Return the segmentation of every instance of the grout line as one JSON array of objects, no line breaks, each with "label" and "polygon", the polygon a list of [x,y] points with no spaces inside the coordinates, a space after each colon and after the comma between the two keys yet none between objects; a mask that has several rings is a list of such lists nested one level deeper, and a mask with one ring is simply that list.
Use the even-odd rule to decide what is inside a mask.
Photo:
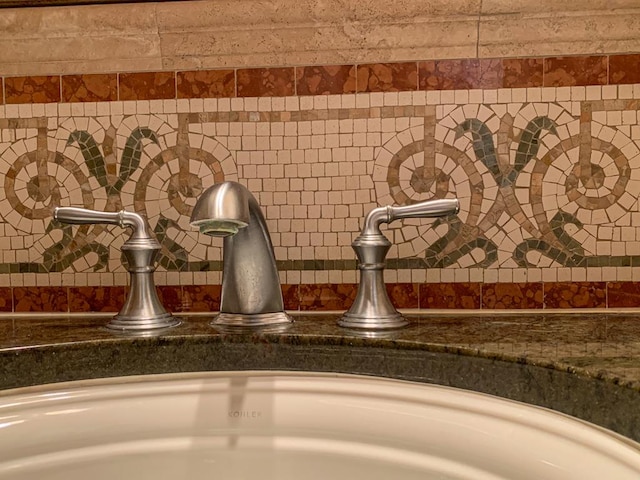
[{"label": "grout line", "polygon": [[483,0],[480,0],[479,10],[478,15],[477,23],[476,44],[476,58],[480,59],[479,58],[479,52],[480,30],[482,17],[483,5]]}]

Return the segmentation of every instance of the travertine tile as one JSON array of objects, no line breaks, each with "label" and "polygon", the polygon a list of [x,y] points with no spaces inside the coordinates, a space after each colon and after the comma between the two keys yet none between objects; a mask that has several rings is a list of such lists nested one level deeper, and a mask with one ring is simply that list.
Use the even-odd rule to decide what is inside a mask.
[{"label": "travertine tile", "polygon": [[[590,54],[596,52],[621,53],[638,51],[640,47],[640,39],[634,34],[640,26],[640,9],[635,8],[631,10],[610,11],[607,6],[606,11],[586,10],[564,15],[550,9],[539,9],[538,5],[529,4],[536,10],[521,13],[516,10],[507,14],[484,14],[480,19],[478,53],[479,57],[515,57]],[[558,4],[561,8],[565,8],[566,3]]]}]

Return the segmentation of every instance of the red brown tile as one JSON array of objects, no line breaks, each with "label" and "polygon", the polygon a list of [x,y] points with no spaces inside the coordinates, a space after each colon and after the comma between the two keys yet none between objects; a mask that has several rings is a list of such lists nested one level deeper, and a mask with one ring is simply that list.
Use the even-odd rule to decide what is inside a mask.
[{"label": "red brown tile", "polygon": [[419,288],[418,284],[404,283],[387,283],[386,288],[389,298],[394,306],[399,309],[419,308]]},{"label": "red brown tile", "polygon": [[542,283],[490,283],[482,285],[482,308],[491,309],[532,309],[543,308],[543,287]]},{"label": "red brown tile", "polygon": [[13,311],[13,306],[12,291],[10,287],[0,287],[0,312],[9,312]]},{"label": "red brown tile", "polygon": [[640,307],[640,282],[609,282],[607,285],[607,300],[609,308],[632,307]]},{"label": "red brown tile", "polygon": [[221,285],[185,285],[183,288],[184,301],[183,302],[183,311],[200,312],[215,312],[220,310],[221,290]]},{"label": "red brown tile", "polygon": [[235,74],[234,70],[201,70],[197,71],[177,72],[177,94],[178,98],[224,98],[235,97]]},{"label": "red brown tile", "polygon": [[417,62],[407,62],[405,63],[388,63],[368,64],[358,65],[357,70],[357,93],[370,92],[416,91],[418,82]]},{"label": "red brown tile", "polygon": [[91,74],[89,75],[70,75],[62,76],[62,102],[85,102],[114,101],[118,99],[117,82],[117,74]]},{"label": "red brown tile", "polygon": [[502,59],[503,71],[503,75],[502,88],[515,88],[538,87],[543,85],[543,59],[539,58],[520,58],[516,59]]},{"label": "red brown tile", "polygon": [[119,96],[119,100],[144,100],[167,99],[172,99],[176,98],[175,74],[172,72],[140,72],[138,73],[121,73],[118,80]]},{"label": "red brown tile", "polygon": [[544,71],[543,86],[552,87],[590,85],[603,85],[607,84],[608,78],[608,60],[606,56],[579,56],[575,57],[553,57],[544,59]]},{"label": "red brown tile", "polygon": [[338,94],[355,93],[356,89],[356,67],[352,65],[338,65],[334,66],[320,66],[296,67],[296,90],[298,95],[319,95]]},{"label": "red brown tile", "polygon": [[184,311],[184,302],[183,298],[182,287],[178,285],[164,285],[162,286],[157,286],[156,288],[160,302],[168,312],[179,312]]},{"label": "red brown tile", "polygon": [[13,291],[14,312],[68,312],[68,293],[66,287],[41,287],[15,287]]},{"label": "red brown tile", "polygon": [[613,55],[609,56],[609,84],[627,84],[640,83],[640,54],[628,54],[626,55]]},{"label": "red brown tile", "polygon": [[125,301],[125,288],[122,286],[92,287],[69,287],[69,312],[119,312]]},{"label": "red brown tile", "polygon": [[420,285],[420,308],[432,309],[436,308],[451,309],[480,309],[481,287],[480,283],[430,283]]},{"label": "red brown tile", "polygon": [[544,308],[606,308],[606,284],[603,282],[553,282],[544,284]]},{"label": "red brown tile", "polygon": [[500,88],[503,84],[503,70],[502,61],[498,59],[470,59],[466,60],[443,60],[419,62],[419,90],[426,90],[477,89],[482,88]]},{"label": "red brown tile", "polygon": [[299,286],[300,296],[300,310],[307,311],[348,310],[352,304],[355,298],[357,291],[357,284],[303,284]]},{"label": "red brown tile", "polygon": [[243,97],[284,96],[290,96],[295,94],[295,72],[293,67],[285,68],[267,68],[241,69],[237,70],[237,97]]},{"label": "red brown tile", "polygon": [[296,311],[300,309],[299,285],[289,284],[282,284],[281,286],[283,297],[284,306],[285,310],[289,310]]},{"label": "red brown tile", "polygon": [[49,103],[60,102],[61,98],[60,87],[60,76],[24,76],[22,77],[6,77],[4,80],[5,104]]}]

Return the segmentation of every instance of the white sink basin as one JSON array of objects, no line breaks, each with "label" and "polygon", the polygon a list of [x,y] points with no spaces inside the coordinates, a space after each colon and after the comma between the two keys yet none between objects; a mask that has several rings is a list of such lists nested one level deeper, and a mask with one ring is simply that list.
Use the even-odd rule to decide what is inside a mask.
[{"label": "white sink basin", "polygon": [[290,480],[311,479],[460,479],[471,480],[640,479],[640,452],[638,445],[615,434],[561,414],[481,394],[437,386],[349,375],[272,372],[220,372],[120,378],[50,385],[0,393],[0,479],[112,480],[117,479],[155,480],[244,479]]}]

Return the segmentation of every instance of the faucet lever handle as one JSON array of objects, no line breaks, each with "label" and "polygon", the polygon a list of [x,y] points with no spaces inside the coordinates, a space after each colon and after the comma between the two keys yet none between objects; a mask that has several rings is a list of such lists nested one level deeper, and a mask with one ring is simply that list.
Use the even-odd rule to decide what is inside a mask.
[{"label": "faucet lever handle", "polygon": [[459,201],[456,199],[438,199],[434,200],[429,200],[405,206],[392,206],[378,207],[370,211],[365,218],[362,235],[366,236],[371,235],[381,235],[380,226],[383,223],[390,223],[394,220],[408,218],[423,218],[442,217],[457,213],[459,210]]},{"label": "faucet lever handle", "polygon": [[119,225],[122,226],[122,212],[109,212],[97,211],[83,208],[73,207],[56,207],[54,210],[54,219],[63,223],[72,224],[94,224],[98,223]]},{"label": "faucet lever handle", "polygon": [[118,212],[107,212],[75,207],[55,207],[53,215],[54,219],[63,223],[74,224],[110,224],[117,225],[123,228],[131,227],[133,230],[129,241],[150,241],[151,248],[159,248],[156,241],[151,234],[151,230],[145,217],[135,212],[129,212],[124,209]]},{"label": "faucet lever handle", "polygon": [[458,199],[438,199],[436,200],[430,200],[404,206],[392,206],[388,207],[389,215],[389,223],[398,219],[411,218],[424,218],[441,217],[458,213],[459,209],[459,203]]}]

